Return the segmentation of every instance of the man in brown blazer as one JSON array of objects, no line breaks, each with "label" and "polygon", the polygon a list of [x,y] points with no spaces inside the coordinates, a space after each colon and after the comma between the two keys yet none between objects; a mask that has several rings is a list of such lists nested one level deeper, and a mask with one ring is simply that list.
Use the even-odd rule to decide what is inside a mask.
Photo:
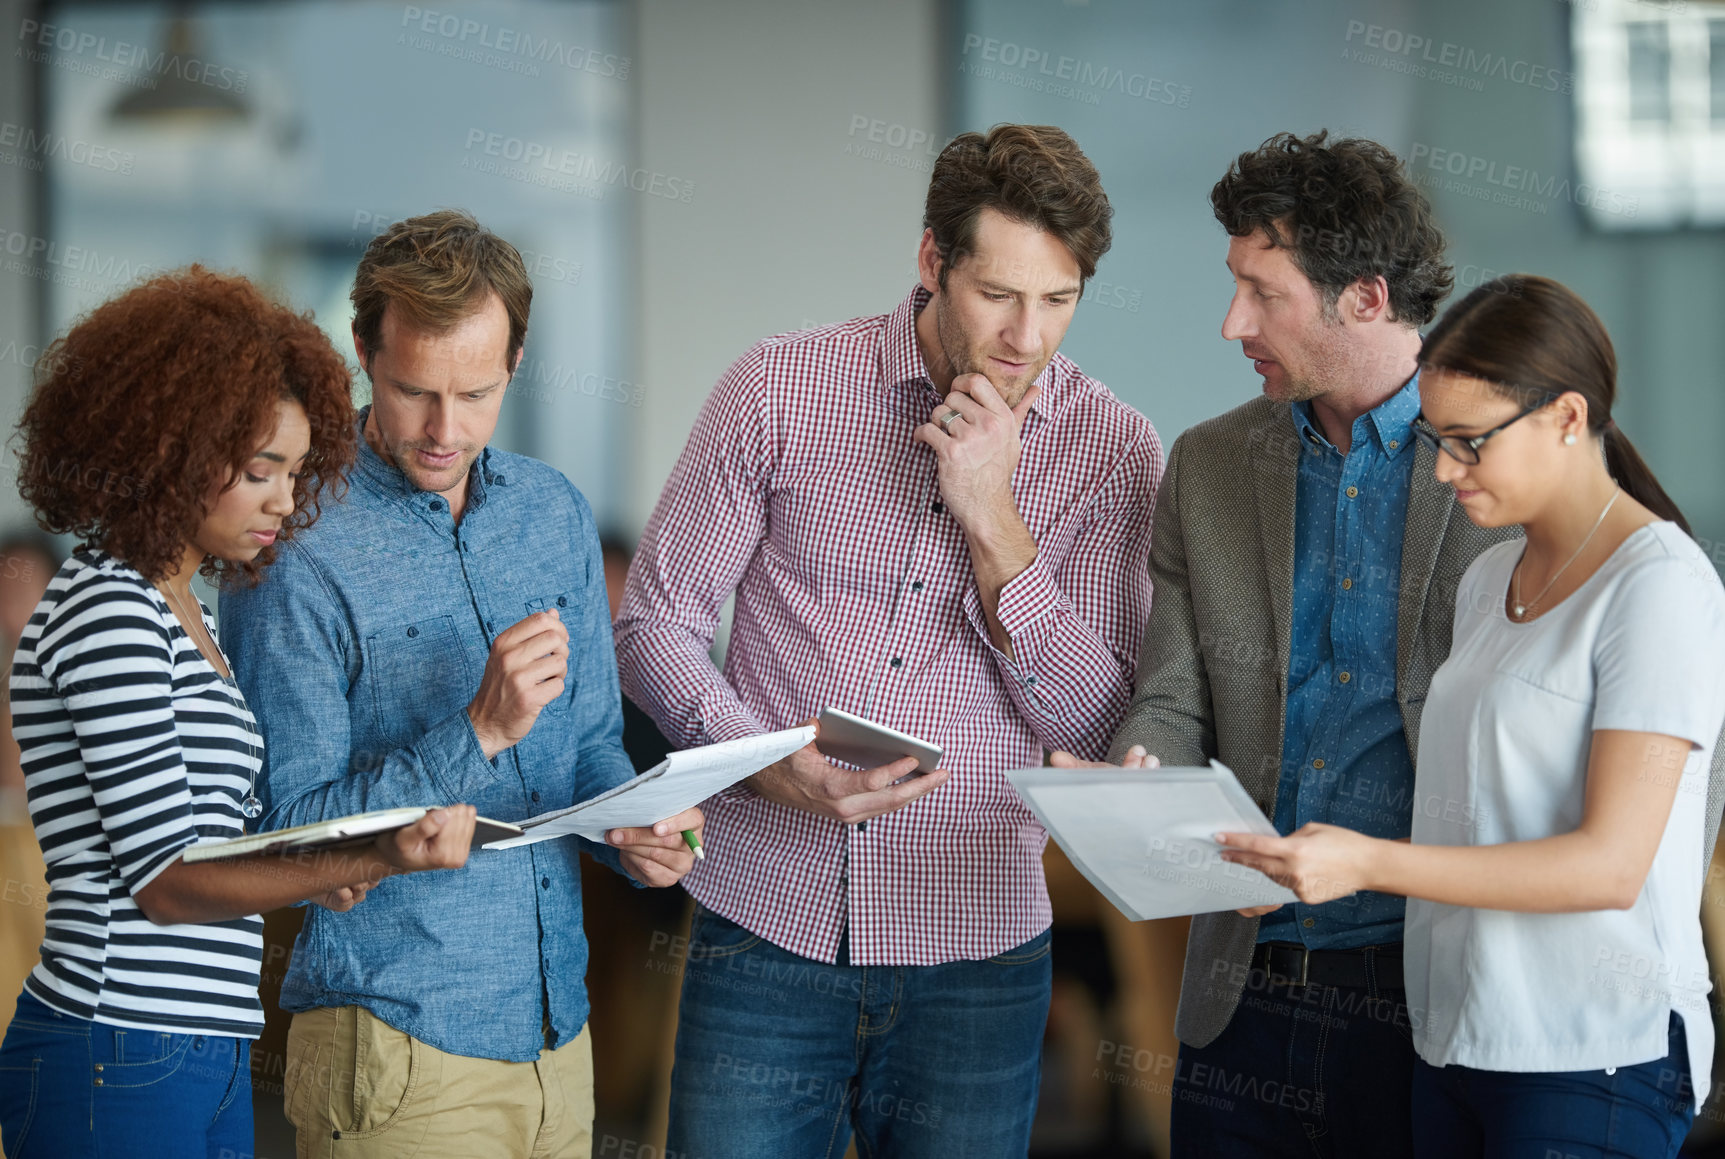
[{"label": "man in brown blazer", "polygon": [[[1413,763],[1422,706],[1432,673],[1449,652],[1456,583],[1478,553],[1510,532],[1476,529],[1433,473],[1433,453],[1413,437],[1420,333],[1453,283],[1429,204],[1382,145],[1316,136],[1283,134],[1239,157],[1211,194],[1214,212],[1230,235],[1228,261],[1237,289],[1222,327],[1263,377],[1263,396],[1181,434],[1170,455],[1157,504],[1151,563],[1156,595],[1143,646],[1134,701],[1112,747],[1111,760],[1138,746],[1168,766],[1224,761],[1283,833],[1311,821],[1329,821],[1389,837],[1406,837],[1414,808]],[[1365,893],[1337,902],[1205,915],[1192,922],[1176,1031],[1182,1043],[1175,1075],[1172,1132],[1176,1155],[1400,1156],[1412,1151],[1408,1104],[1413,1055],[1400,968],[1402,899]]]}]

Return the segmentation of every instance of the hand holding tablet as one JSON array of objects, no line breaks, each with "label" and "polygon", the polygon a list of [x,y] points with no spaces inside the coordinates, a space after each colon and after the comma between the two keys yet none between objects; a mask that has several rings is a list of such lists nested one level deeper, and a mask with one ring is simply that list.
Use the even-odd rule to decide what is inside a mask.
[{"label": "hand holding tablet", "polygon": [[827,757],[870,770],[909,757],[917,758],[918,763],[914,772],[901,780],[935,771],[944,751],[938,746],[863,718],[830,707],[823,710],[818,720],[817,748]]},{"label": "hand holding tablet", "polygon": [[755,794],[777,804],[823,816],[845,824],[862,826],[875,818],[897,810],[945,784],[950,772],[937,766],[943,752],[937,746],[838,710],[829,709],[804,724],[818,728],[818,735],[806,745],[744,781]]}]

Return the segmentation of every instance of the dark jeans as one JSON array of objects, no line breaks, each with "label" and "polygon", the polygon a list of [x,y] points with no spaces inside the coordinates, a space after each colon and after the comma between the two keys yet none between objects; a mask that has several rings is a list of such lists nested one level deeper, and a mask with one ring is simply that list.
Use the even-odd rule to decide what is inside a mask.
[{"label": "dark jeans", "polygon": [[1262,971],[1252,970],[1232,1020],[1222,1034],[1205,1048],[1180,1047],[1174,1084],[1171,1132],[1173,1155],[1198,1159],[1239,1156],[1340,1159],[1404,1159],[1413,1155],[1410,1096],[1415,1058],[1406,994],[1402,989],[1272,985]]},{"label": "dark jeans", "polygon": [[1607,1071],[1545,1072],[1506,1072],[1416,1063],[1413,1093],[1414,1114],[1419,1125],[1415,1151],[1423,1159],[1669,1159],[1678,1153],[1695,1113],[1683,1022],[1674,1012],[1671,1016],[1666,1058]]},{"label": "dark jeans", "polygon": [[715,1159],[811,1159],[843,1156],[853,1129],[861,1156],[899,1159],[1024,1156],[1027,1150],[1039,1083],[1040,1048],[1051,994],[1050,933],[991,959],[924,966],[832,966],[792,954],[697,906],[684,977],[673,1073],[667,1154]]},{"label": "dark jeans", "polygon": [[250,1075],[250,1041],[231,1037],[165,1033],[116,1027],[61,1014],[24,992],[0,1050],[0,1131],[7,1159],[201,1159],[249,1159],[254,1149]]}]

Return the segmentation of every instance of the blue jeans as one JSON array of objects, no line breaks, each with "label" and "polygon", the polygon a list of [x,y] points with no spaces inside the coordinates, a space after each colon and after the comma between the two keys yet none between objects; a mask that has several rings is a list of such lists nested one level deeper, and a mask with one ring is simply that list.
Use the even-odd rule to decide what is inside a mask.
[{"label": "blue jeans", "polygon": [[924,966],[833,966],[791,954],[702,907],[697,907],[690,935],[675,1051],[667,1154],[717,1159],[810,1159],[843,1156],[853,1130],[861,1157],[892,1157],[1023,1156],[1027,1151],[1040,1078],[1040,1050],[1051,994],[1050,932],[991,959]]},{"label": "blue jeans", "polygon": [[0,1047],[0,1137],[7,1159],[195,1159],[250,1159],[254,1148],[250,1074],[250,1041],[231,1037],[165,1033],[116,1027],[55,1012],[26,992],[19,998],[15,1015]]},{"label": "blue jeans", "polygon": [[1682,1019],[1673,1012],[1668,1033],[1668,1055],[1663,1059],[1607,1071],[1513,1072],[1479,1070],[1461,1066],[1434,1067],[1421,1061],[1416,1066],[1413,1093],[1414,1112],[1419,1126],[1415,1155],[1437,1159],[1656,1159],[1676,1157],[1694,1117],[1693,1093]]},{"label": "blue jeans", "polygon": [[1174,1156],[1203,1159],[1221,1156],[1287,1157],[1291,1159],[1402,1159],[1412,1154],[1410,1095],[1415,1056],[1406,994],[1402,989],[1272,985],[1261,970],[1252,970],[1230,1024],[1208,1047],[1180,1047],[1173,1086],[1171,1141]]}]

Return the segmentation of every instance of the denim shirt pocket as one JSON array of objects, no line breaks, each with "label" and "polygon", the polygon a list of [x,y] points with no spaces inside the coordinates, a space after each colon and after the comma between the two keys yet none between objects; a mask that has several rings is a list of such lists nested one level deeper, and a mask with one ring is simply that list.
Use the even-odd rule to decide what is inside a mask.
[{"label": "denim shirt pocket", "polygon": [[467,705],[478,687],[478,675],[451,615],[441,615],[403,623],[375,632],[365,639],[363,656],[371,695],[374,726],[384,742],[399,748],[412,744],[438,723]]},{"label": "denim shirt pocket", "polygon": [[579,647],[581,610],[577,594],[570,592],[532,598],[526,602],[526,613],[530,615],[547,610],[557,611],[570,637],[570,666],[566,677],[564,694],[554,701],[546,705],[544,712],[566,712],[573,703],[578,677],[576,651]]}]

